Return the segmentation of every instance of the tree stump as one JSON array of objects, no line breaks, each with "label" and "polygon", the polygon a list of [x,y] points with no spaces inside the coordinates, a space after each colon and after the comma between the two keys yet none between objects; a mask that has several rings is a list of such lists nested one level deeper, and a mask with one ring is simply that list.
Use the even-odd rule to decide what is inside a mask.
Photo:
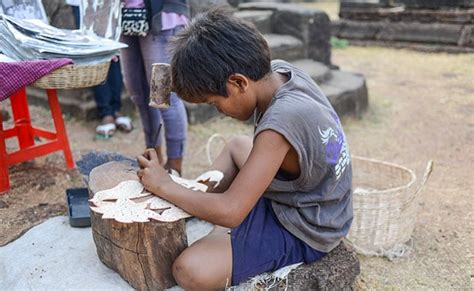
[{"label": "tree stump", "polygon": [[[187,243],[184,218],[174,222],[163,222],[152,220],[145,222],[122,223],[112,219],[102,219],[101,215],[91,210],[91,221],[93,238],[97,249],[97,253],[101,261],[110,268],[116,271],[133,287],[140,290],[162,290],[176,285],[172,272],[172,264],[179,254],[187,247]],[[93,169],[89,177],[89,193],[91,199],[96,192],[116,187],[121,181],[132,180],[138,180],[136,173],[137,169],[129,162],[123,161],[121,162],[109,162]]]}]

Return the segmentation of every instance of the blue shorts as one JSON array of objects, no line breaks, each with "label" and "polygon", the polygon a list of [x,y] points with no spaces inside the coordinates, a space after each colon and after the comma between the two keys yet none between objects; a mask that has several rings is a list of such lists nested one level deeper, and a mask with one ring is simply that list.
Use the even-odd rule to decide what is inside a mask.
[{"label": "blue shorts", "polygon": [[293,235],[284,228],[278,220],[272,208],[270,200],[262,197],[242,223],[231,231],[232,261],[232,285],[236,285],[264,272],[274,271],[285,266],[301,262],[310,263],[317,261],[327,254],[314,249]]}]

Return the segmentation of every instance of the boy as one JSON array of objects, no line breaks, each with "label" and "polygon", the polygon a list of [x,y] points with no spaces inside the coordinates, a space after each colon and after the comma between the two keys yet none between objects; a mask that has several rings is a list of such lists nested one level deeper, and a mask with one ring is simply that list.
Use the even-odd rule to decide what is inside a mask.
[{"label": "boy", "polygon": [[179,256],[173,266],[173,273],[179,285],[186,289],[216,289],[238,284],[258,274],[300,262],[310,263],[318,260],[338,245],[349,229],[352,219],[352,196],[351,187],[352,173],[349,153],[338,117],[327,99],[311,78],[300,70],[281,60],[271,62],[268,46],[261,34],[252,26],[220,10],[212,10],[198,17],[173,40],[174,52],[171,67],[174,90],[187,102],[213,104],[221,113],[243,121],[256,114],[254,139],[239,137],[229,142],[211,167],[223,172],[225,177],[219,186],[220,194],[191,191],[172,182],[167,173],[159,164],[154,150],[138,157],[141,168],[137,174],[148,190],[182,208],[194,216],[218,225],[210,234],[192,245]]}]

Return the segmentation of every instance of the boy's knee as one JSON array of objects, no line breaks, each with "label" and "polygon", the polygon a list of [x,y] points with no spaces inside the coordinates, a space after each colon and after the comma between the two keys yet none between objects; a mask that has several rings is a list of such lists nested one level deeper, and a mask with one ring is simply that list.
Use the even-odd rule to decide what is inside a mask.
[{"label": "boy's knee", "polygon": [[185,250],[175,261],[172,268],[173,275],[178,285],[186,290],[198,290],[205,285],[204,279],[202,275],[199,271],[201,266],[194,260],[192,256],[187,254]]},{"label": "boy's knee", "polygon": [[253,141],[251,137],[243,135],[238,136],[233,138],[228,142],[226,146],[228,149],[231,157],[234,163],[238,169],[241,169],[248,157],[253,145]]},{"label": "boy's knee", "polygon": [[252,138],[246,135],[238,135],[240,136],[233,137],[227,144],[231,152],[242,151],[243,149],[247,149],[252,147]]}]

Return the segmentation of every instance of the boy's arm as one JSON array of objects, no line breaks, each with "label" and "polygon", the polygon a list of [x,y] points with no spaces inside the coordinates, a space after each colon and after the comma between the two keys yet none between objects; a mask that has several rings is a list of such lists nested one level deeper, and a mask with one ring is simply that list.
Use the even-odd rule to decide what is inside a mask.
[{"label": "boy's arm", "polygon": [[142,156],[138,157],[140,164],[143,168],[141,175],[142,182],[148,190],[180,207],[189,213],[204,220],[226,227],[234,227],[240,224],[245,218],[269,185],[276,174],[290,148],[288,141],[280,134],[271,130],[264,130],[256,138],[252,150],[247,160],[228,189],[223,193],[219,195],[201,192],[197,193],[173,182],[159,164],[155,153],[151,151],[149,160]]}]

